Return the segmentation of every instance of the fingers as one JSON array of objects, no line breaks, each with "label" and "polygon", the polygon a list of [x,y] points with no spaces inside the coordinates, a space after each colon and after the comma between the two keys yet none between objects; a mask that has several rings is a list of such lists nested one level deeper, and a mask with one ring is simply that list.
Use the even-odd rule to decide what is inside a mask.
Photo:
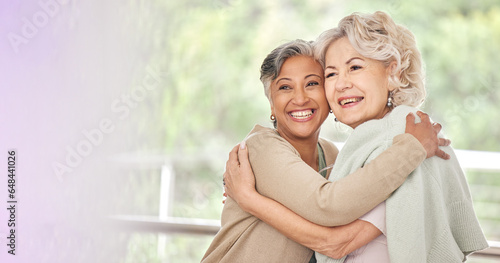
[{"label": "fingers", "polygon": [[440,157],[441,158],[446,160],[450,159],[450,155],[443,151],[444,150],[438,149],[436,152],[436,156]]},{"label": "fingers", "polygon": [[[227,198],[230,197],[237,202],[242,198],[241,195],[237,195],[241,192],[241,185],[247,185],[255,191],[255,180],[249,160],[248,154],[248,150],[246,146],[246,142],[244,141],[233,148],[229,154],[229,158],[226,163],[226,169],[223,175],[223,184],[224,192],[223,196]],[[224,204],[226,199],[224,199],[223,202]],[[238,190],[235,192],[236,188]]]},{"label": "fingers", "polygon": [[242,141],[239,146],[238,157],[240,164],[241,167],[245,169],[249,167],[251,168],[248,155],[248,150],[246,146],[246,142],[244,141]]},{"label": "fingers", "polygon": [[406,127],[411,127],[415,125],[415,116],[414,114],[410,112],[406,117]]},{"label": "fingers", "polygon": [[224,190],[222,203],[225,204],[227,198],[227,194]]},{"label": "fingers", "polygon": [[225,204],[226,200],[228,195],[227,194],[228,189],[227,189],[225,181],[226,179],[226,173],[224,173],[223,178],[223,196],[222,203]]},{"label": "fingers", "polygon": [[223,198],[222,203],[225,204],[228,197],[228,193],[229,191],[228,186],[228,182],[232,181],[230,179],[230,178],[229,174],[225,172],[223,176]]},{"label": "fingers", "polygon": [[441,146],[449,146],[451,144],[451,140],[443,138],[438,138],[438,145]]},{"label": "fingers", "polygon": [[408,114],[406,118],[407,122],[406,132],[412,134],[424,147],[427,153],[427,158],[434,156],[438,156],[438,157],[446,160],[450,159],[450,155],[445,152],[438,147],[441,146],[449,146],[451,142],[450,140],[443,138],[439,138],[438,135],[442,128],[442,125],[438,123],[431,123],[429,115],[421,111],[417,111],[417,115],[420,117],[421,121],[419,124],[414,124],[415,116],[412,114]]},{"label": "fingers", "polygon": [[238,152],[239,144],[235,146],[234,146],[230,153],[229,154],[229,159],[228,161],[234,162],[238,162]]},{"label": "fingers", "polygon": [[238,156],[238,149],[239,145],[235,145],[229,154],[229,157],[226,163],[225,170],[228,171],[230,167],[235,165],[239,165]]},{"label": "fingers", "polygon": [[429,115],[421,111],[417,111],[417,114],[420,118],[422,123],[430,123],[430,119]]},{"label": "fingers", "polygon": [[224,190],[224,194],[226,191],[226,184],[228,180],[229,176],[228,175],[229,168],[227,162],[226,165],[226,171],[224,172],[222,182]]},{"label": "fingers", "polygon": [[443,126],[439,123],[433,123],[432,126],[435,132],[438,133],[441,131],[442,127]]}]

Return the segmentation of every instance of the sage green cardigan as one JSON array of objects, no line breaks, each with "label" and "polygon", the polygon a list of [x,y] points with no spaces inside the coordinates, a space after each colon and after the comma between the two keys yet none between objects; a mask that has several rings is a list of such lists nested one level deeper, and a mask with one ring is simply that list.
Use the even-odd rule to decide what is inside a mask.
[{"label": "sage green cardigan", "polygon": [[[395,263],[418,262],[438,263],[447,262],[464,262],[469,253],[487,248],[488,244],[484,236],[474,211],[471,197],[466,179],[451,146],[441,148],[451,156],[450,161],[435,157],[427,159],[411,174],[405,182],[386,202],[386,222],[388,249],[391,262]],[[406,106],[398,106],[392,112],[382,119],[368,121],[357,127],[350,136],[338,156],[337,161],[342,164],[334,167],[330,180],[340,180],[354,171],[372,162],[391,145],[392,139],[405,131],[406,123],[406,116],[411,112],[415,113],[417,109]],[[318,262],[343,262],[343,260],[333,260],[316,252]]]}]

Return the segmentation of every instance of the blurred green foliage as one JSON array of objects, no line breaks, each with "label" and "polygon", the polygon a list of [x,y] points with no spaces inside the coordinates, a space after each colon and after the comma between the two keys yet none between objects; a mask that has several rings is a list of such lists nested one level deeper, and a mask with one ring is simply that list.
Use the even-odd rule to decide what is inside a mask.
[{"label": "blurred green foliage", "polygon": [[[220,183],[227,154],[234,145],[239,142],[256,123],[269,126],[269,106],[259,79],[259,68],[264,57],[275,47],[284,42],[298,38],[313,40],[323,31],[335,26],[342,17],[356,11],[363,12],[386,11],[399,23],[406,25],[416,36],[426,67],[428,97],[423,109],[443,125],[447,137],[451,139],[455,148],[488,151],[500,151],[500,126],[494,123],[500,118],[500,78],[496,66],[500,59],[500,6],[496,0],[407,1],[397,0],[390,1],[374,0],[359,1],[319,0],[306,1],[292,0],[264,1],[224,0],[146,1],[128,1],[124,30],[133,35],[132,39],[147,63],[164,72],[161,94],[135,113],[130,125],[131,137],[138,138],[134,151],[159,153],[171,160],[176,176],[172,216],[218,219],[222,208],[222,188]],[[116,194],[125,196],[115,208],[117,213],[128,214],[157,215],[159,203],[159,169],[140,169],[125,175],[126,179],[116,189]],[[136,235],[130,238],[127,262],[178,262],[199,262],[212,238],[202,236],[195,247],[188,245],[194,237],[170,237],[167,256],[159,257],[156,253],[156,235]],[[467,171],[478,214],[488,239],[500,241],[500,172]],[[328,119],[321,135],[332,140],[341,140],[346,138]],[[136,68],[145,68],[145,64],[137,63]]]}]

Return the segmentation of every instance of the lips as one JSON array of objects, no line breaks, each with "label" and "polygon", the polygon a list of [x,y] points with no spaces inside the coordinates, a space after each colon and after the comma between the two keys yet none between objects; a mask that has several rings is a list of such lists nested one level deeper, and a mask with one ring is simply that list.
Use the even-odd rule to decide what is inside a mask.
[{"label": "lips", "polygon": [[339,105],[344,106],[351,105],[349,104],[354,104],[363,100],[365,98],[363,97],[342,97],[338,99],[338,101]]},{"label": "lips", "polygon": [[315,109],[307,109],[305,110],[292,111],[287,114],[296,120],[307,120],[311,118],[316,111]]}]

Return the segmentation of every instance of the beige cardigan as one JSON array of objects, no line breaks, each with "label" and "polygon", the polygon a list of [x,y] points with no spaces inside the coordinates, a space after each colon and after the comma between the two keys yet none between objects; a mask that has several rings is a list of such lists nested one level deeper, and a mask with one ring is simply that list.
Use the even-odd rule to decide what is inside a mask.
[{"label": "beige cardigan", "polygon": [[[419,142],[411,135],[403,134],[394,138],[393,145],[369,164],[337,182],[332,182],[325,179],[303,161],[295,148],[272,129],[256,126],[250,133],[246,140],[251,164],[256,178],[256,187],[259,193],[278,201],[306,219],[321,225],[332,226],[347,224],[353,221],[370,210],[385,199],[398,187],[403,183],[407,175],[415,169],[426,157],[426,152]],[[289,239],[254,216],[241,210],[234,200],[228,198],[222,212],[220,229],[201,262],[236,262],[240,263],[277,262],[307,262],[313,254],[311,250]],[[339,150],[330,142],[321,138],[319,142],[325,154],[326,164],[334,163]]]}]

